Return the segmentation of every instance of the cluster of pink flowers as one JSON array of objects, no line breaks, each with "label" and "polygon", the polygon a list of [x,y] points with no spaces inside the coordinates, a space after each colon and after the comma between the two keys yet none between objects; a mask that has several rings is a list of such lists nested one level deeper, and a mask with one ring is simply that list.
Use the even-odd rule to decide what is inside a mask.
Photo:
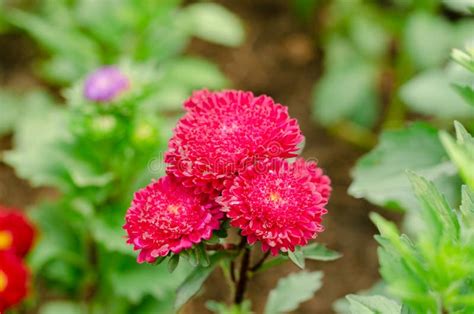
[{"label": "cluster of pink flowers", "polygon": [[280,252],[294,251],[295,247],[304,245],[322,231],[321,218],[327,212],[325,208],[331,192],[330,180],[315,163],[297,157],[303,138],[298,122],[289,116],[287,108],[267,96],[255,96],[250,92],[230,90],[218,92],[203,90],[194,93],[184,104],[186,112],[177,125],[165,156],[167,175],[137,192],[126,216],[126,223],[124,227],[128,234],[128,243],[133,245],[136,250],[140,250],[138,262],[153,262],[157,257],[179,252],[211,237],[214,230],[218,230],[223,220],[228,219],[233,227],[239,228],[250,245],[260,241],[262,249],[276,255]]},{"label": "cluster of pink flowers", "polygon": [[17,211],[0,206],[0,313],[22,301],[26,296],[28,291],[29,277],[28,271],[22,260],[30,250],[34,240],[35,235],[35,231],[33,227],[25,217]]}]

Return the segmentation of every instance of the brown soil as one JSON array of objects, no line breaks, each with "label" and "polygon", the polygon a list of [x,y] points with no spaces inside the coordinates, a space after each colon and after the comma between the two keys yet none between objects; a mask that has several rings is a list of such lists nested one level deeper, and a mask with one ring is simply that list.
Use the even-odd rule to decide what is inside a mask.
[{"label": "brown soil", "polygon": [[[375,208],[364,201],[354,199],[346,194],[350,181],[349,171],[362,152],[352,146],[331,137],[319,126],[310,119],[311,96],[313,84],[321,74],[322,55],[314,44],[318,37],[292,14],[285,0],[253,0],[226,1],[220,1],[239,15],[245,23],[248,36],[244,45],[235,49],[225,48],[194,40],[189,53],[204,56],[215,61],[232,80],[236,88],[267,94],[289,107],[290,113],[299,120],[306,138],[305,156],[317,158],[332,180],[334,190],[324,222],[326,230],[317,240],[342,253],[344,257],[334,262],[308,262],[309,270],[324,270],[324,286],[311,301],[304,303],[295,313],[332,313],[332,302],[347,294],[370,287],[378,278],[378,265],[376,255],[376,244],[372,237],[376,231],[368,219],[368,213]],[[19,89],[37,85],[27,69],[32,57],[31,45],[16,36],[0,38],[0,81],[2,86],[12,86]],[[23,181],[17,178],[11,169],[0,163],[0,203],[20,207],[27,206],[36,200],[41,191],[32,189]],[[262,313],[268,292],[273,288],[280,277],[297,270],[295,266],[288,263],[266,273],[256,276],[250,280],[248,293],[256,313]],[[216,272],[206,284],[204,292],[186,307],[185,313],[208,313],[204,306],[205,300],[227,300],[227,289],[221,275]],[[11,145],[7,138],[0,142],[0,151]]]}]

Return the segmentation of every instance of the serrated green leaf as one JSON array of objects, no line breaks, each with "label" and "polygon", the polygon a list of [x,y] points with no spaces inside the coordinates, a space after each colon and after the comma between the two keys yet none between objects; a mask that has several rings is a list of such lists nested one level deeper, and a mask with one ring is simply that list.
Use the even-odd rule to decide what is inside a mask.
[{"label": "serrated green leaf", "polygon": [[474,188],[474,171],[472,170],[474,167],[474,139],[459,122],[455,121],[455,123],[457,142],[447,133],[443,131],[440,132],[440,139],[451,159],[458,169],[463,180],[472,188]]},{"label": "serrated green leaf", "polygon": [[465,216],[469,216],[474,215],[474,192],[466,186],[463,186],[462,191],[462,200],[460,208],[461,213]]},{"label": "serrated green leaf", "polygon": [[433,183],[418,175],[413,172],[409,171],[408,176],[413,187],[414,192],[422,207],[422,214],[429,231],[432,232],[430,236],[435,243],[440,240],[441,236],[446,235],[450,239],[456,241],[459,237],[460,228],[456,214],[451,208],[444,197],[435,186]]},{"label": "serrated green leaf", "polygon": [[317,243],[313,243],[303,247],[303,252],[305,260],[306,259],[321,261],[332,261],[337,259],[341,257],[343,255],[338,252],[327,249],[325,245]]},{"label": "serrated green leaf", "polygon": [[461,217],[461,221],[463,226],[462,231],[462,236],[465,243],[472,243],[472,239],[474,238],[474,192],[467,186],[462,186],[462,201],[460,207]]},{"label": "serrated green leaf", "polygon": [[305,267],[305,257],[303,251],[301,247],[295,247],[295,251],[288,251],[288,256],[291,261],[297,266],[302,269],[306,268]]},{"label": "serrated green leaf", "polygon": [[219,263],[219,262],[227,256],[225,252],[218,252],[211,256],[210,257],[210,263],[208,267],[196,266],[194,269],[179,287],[176,292],[175,309],[177,310],[181,308],[191,298],[197,293],[205,281],[210,275],[215,268]]},{"label": "serrated green leaf", "polygon": [[423,123],[416,123],[405,129],[394,131],[387,131],[382,133],[379,144],[370,152],[358,160],[355,168],[352,173],[353,180],[348,193],[357,198],[365,198],[376,205],[383,206],[393,209],[401,209],[405,210],[419,208],[418,204],[411,190],[409,182],[405,174],[405,170],[410,169],[419,173],[435,183],[449,198],[452,204],[458,204],[458,191],[460,184],[454,165],[449,161],[448,157],[437,136],[437,129]]},{"label": "serrated green leaf", "polygon": [[243,26],[238,17],[222,6],[214,3],[206,2],[208,3],[197,3],[186,6],[182,11],[181,15],[179,18],[186,30],[195,36],[211,42],[229,46],[237,46],[243,42],[245,36]]},{"label": "serrated green leaf", "polygon": [[352,314],[401,314],[401,307],[398,303],[383,296],[376,295],[372,296],[349,295],[345,297],[350,301],[350,309]]},{"label": "serrated green leaf", "polygon": [[279,280],[276,288],[271,291],[268,298],[265,308],[265,314],[273,314],[290,312],[297,309],[300,304],[311,299],[316,291],[320,289],[322,285],[322,279],[323,275],[322,272],[310,272],[302,271],[300,272],[291,274],[288,276]]}]

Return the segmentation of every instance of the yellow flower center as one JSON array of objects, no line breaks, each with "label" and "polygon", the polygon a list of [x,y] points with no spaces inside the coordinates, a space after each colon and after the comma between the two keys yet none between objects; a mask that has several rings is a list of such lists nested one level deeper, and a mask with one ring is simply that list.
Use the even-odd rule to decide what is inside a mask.
[{"label": "yellow flower center", "polygon": [[11,248],[13,241],[13,237],[10,231],[0,231],[0,250],[6,250]]},{"label": "yellow flower center", "polygon": [[174,214],[177,214],[179,211],[180,206],[178,205],[177,205],[171,204],[173,205],[169,205],[167,208],[168,211]]},{"label": "yellow flower center", "polygon": [[273,202],[275,203],[280,201],[282,200],[281,195],[277,192],[271,192],[269,196],[269,199]]},{"label": "yellow flower center", "polygon": [[7,287],[8,281],[8,279],[6,275],[3,271],[0,270],[0,293],[4,291]]}]

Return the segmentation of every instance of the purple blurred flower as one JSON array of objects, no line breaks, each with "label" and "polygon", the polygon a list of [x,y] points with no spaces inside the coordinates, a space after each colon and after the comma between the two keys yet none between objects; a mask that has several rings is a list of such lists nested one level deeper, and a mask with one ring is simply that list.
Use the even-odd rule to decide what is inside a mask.
[{"label": "purple blurred flower", "polygon": [[120,94],[129,88],[130,83],[127,77],[117,68],[112,66],[98,68],[94,73],[90,74],[87,78],[84,85],[84,96],[89,100],[101,102],[108,102],[113,100]]}]

